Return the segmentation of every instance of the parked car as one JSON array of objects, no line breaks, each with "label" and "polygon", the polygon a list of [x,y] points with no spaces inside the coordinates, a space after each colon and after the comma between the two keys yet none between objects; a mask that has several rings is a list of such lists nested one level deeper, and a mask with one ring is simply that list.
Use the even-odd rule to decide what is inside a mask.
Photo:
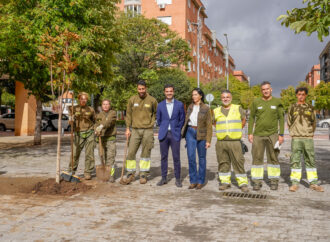
[{"label": "parked car", "polygon": [[317,123],[317,127],[328,128],[330,127],[330,119],[322,119],[324,120],[319,120]]},{"label": "parked car", "polygon": [[6,131],[8,129],[14,130],[15,128],[15,113],[7,113],[0,116],[0,131]]},{"label": "parked car", "polygon": [[[49,131],[54,131],[58,129],[58,122],[59,114],[54,113],[54,114],[48,116],[48,119],[47,124],[44,128],[44,130]],[[70,131],[71,129],[71,127],[69,123],[69,117],[67,115],[63,114],[62,115],[62,124],[61,122],[62,127],[65,130]]]}]

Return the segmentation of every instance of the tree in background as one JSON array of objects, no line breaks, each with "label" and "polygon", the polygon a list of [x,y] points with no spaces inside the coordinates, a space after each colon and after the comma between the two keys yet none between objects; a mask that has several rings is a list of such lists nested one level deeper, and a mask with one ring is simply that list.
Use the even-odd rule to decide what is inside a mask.
[{"label": "tree in background", "polygon": [[303,8],[295,8],[290,11],[289,9],[286,15],[280,15],[277,19],[278,21],[282,21],[281,24],[291,28],[297,34],[301,32],[306,32],[307,36],[310,36],[313,32],[317,32],[318,38],[321,41],[323,41],[323,37],[329,36],[330,16],[330,4],[329,0],[303,0],[303,3],[307,3],[307,7]]},{"label": "tree in background", "polygon": [[189,79],[186,74],[186,73],[181,70],[177,68],[166,68],[158,71],[157,74],[159,78],[158,79],[153,85],[152,84],[148,90],[148,92],[154,97],[155,97],[158,102],[160,102],[165,99],[164,92],[164,88],[165,84],[172,84],[174,85],[175,93],[175,98],[180,101],[186,104],[190,103],[191,101],[191,91],[192,89],[190,85]]},{"label": "tree in background", "polygon": [[156,19],[148,19],[141,15],[133,16],[129,14],[122,14],[118,19],[117,24],[119,29],[122,34],[122,51],[116,55],[117,60],[117,64],[113,65],[116,76],[111,84],[107,88],[106,93],[111,99],[114,107],[119,110],[125,109],[127,100],[135,91],[135,86],[138,81],[142,79],[147,80],[147,84],[151,87],[158,78],[158,71],[164,68],[171,67],[179,67],[186,64],[191,57],[189,47],[185,40],[179,37],[177,33],[169,29],[168,25]]},{"label": "tree in background", "polygon": [[0,70],[3,66],[5,71],[10,74],[10,78],[14,79],[23,83],[25,88],[29,90],[30,94],[34,95],[37,101],[37,123],[36,123],[34,144],[41,144],[41,112],[42,102],[48,101],[50,96],[50,86],[46,84],[49,80],[50,72],[40,60],[37,54],[42,42],[42,37],[47,31],[53,38],[56,34],[56,26],[59,26],[60,31],[68,30],[77,34],[81,37],[80,41],[72,47],[72,55],[77,60],[78,66],[75,72],[77,77],[73,83],[73,89],[79,91],[83,90],[92,93],[99,94],[102,90],[111,80],[113,76],[112,65],[115,60],[114,56],[114,52],[118,50],[120,46],[120,35],[114,25],[115,19],[115,13],[117,0],[82,0],[78,1],[70,0],[39,0],[31,1],[15,0],[3,1],[0,7],[0,54],[5,57],[4,61],[0,62]]},{"label": "tree in background", "polygon": [[330,84],[329,82],[325,83],[326,82],[322,81],[314,88],[315,104],[315,108],[318,110],[323,110],[323,115],[325,114],[324,111],[325,110],[330,110]]}]

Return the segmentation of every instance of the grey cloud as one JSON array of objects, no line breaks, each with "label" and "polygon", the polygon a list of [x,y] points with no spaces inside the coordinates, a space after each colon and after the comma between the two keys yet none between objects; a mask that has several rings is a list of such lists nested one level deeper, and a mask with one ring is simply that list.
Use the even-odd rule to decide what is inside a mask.
[{"label": "grey cloud", "polygon": [[236,69],[244,71],[251,79],[251,84],[254,85],[265,80],[271,81],[273,86],[274,94],[278,96],[281,90],[289,85],[296,86],[300,81],[304,81],[306,75],[310,70],[313,65],[319,63],[318,56],[326,44],[329,40],[329,38],[324,39],[324,42],[319,42],[315,33],[308,38],[304,32],[296,36],[293,31],[280,25],[276,18],[290,9],[303,6],[302,1],[272,0],[204,0],[203,2],[206,7],[206,12],[208,16],[206,22],[210,29],[216,30],[218,38],[222,44],[226,43],[223,34],[227,32],[229,41],[229,49],[231,56],[235,59]]}]

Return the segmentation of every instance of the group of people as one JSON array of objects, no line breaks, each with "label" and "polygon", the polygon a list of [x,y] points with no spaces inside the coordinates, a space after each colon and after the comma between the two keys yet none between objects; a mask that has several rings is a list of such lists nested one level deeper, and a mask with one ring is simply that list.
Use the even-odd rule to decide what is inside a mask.
[{"label": "group of people", "polygon": [[[240,105],[232,104],[232,94],[228,89],[221,93],[222,105],[212,110],[204,102],[204,92],[199,88],[194,88],[191,94],[192,102],[185,111],[183,103],[174,98],[175,90],[173,85],[169,84],[164,86],[165,99],[158,104],[155,98],[147,93],[147,84],[140,80],[137,84],[137,93],[128,100],[126,112],[126,137],[129,141],[126,163],[127,174],[124,180],[125,184],[129,184],[135,180],[136,168],[136,154],[141,145],[142,150],[139,162],[139,176],[141,184],[145,184],[151,167],[151,152],[154,146],[154,134],[153,129],[156,122],[159,127],[158,137],[160,146],[161,162],[161,179],[156,185],[161,186],[167,184],[169,147],[171,147],[174,165],[175,185],[182,188],[181,173],[180,146],[181,139],[185,137],[189,168],[190,189],[202,189],[205,184],[207,148],[210,148],[214,124],[217,140],[215,147],[218,164],[218,173],[220,182],[219,190],[225,190],[231,187],[231,175],[233,169],[239,188],[244,192],[249,192],[248,180],[244,165],[245,161],[244,154],[246,147],[242,141],[242,131],[246,123],[246,113]],[[272,90],[270,82],[262,82],[261,87],[262,97],[254,100],[251,106],[248,124],[248,139],[252,144],[252,158],[251,177],[253,190],[257,191],[261,189],[264,176],[264,154],[266,150],[267,164],[267,170],[271,190],[277,190],[281,171],[278,156],[284,140],[284,110],[280,100],[272,96]],[[116,182],[114,177],[116,149],[116,112],[110,109],[110,101],[106,99],[102,101],[102,111],[96,115],[92,107],[87,106],[88,96],[85,92],[78,95],[79,105],[73,108],[74,140],[74,159],[73,166],[69,164],[69,169],[73,174],[77,169],[81,150],[85,147],[86,153],[84,179],[91,179],[91,174],[94,169],[94,136],[101,136],[101,144],[104,150],[106,163],[112,166],[110,182]],[[296,89],[297,102],[290,107],[287,116],[287,122],[292,139],[291,172],[290,178],[292,183],[288,190],[295,192],[299,187],[302,172],[301,165],[301,156],[304,156],[307,176],[311,189],[321,192],[325,190],[318,183],[318,177],[315,163],[313,138],[316,125],[315,114],[312,106],[306,103],[308,88],[301,87]]]}]

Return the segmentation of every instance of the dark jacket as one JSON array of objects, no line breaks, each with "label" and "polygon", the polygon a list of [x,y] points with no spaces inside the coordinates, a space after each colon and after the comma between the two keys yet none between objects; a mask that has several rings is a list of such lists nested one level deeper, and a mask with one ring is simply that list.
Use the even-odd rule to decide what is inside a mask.
[{"label": "dark jacket", "polygon": [[185,115],[183,103],[179,101],[175,99],[174,98],[173,111],[170,119],[169,117],[166,105],[166,100],[160,102],[157,108],[156,119],[157,117],[157,124],[160,126],[159,131],[158,138],[159,140],[163,140],[166,136],[168,130],[169,124],[171,128],[171,132],[173,136],[176,141],[180,141],[181,137],[181,130],[183,126],[185,119]]},{"label": "dark jacket", "polygon": [[[206,140],[206,142],[211,143],[212,135],[212,118],[211,111],[208,105],[205,104],[201,102],[200,105],[200,109],[198,114],[197,127],[197,140]],[[187,110],[185,122],[181,133],[183,138],[185,137],[187,128],[188,128],[188,124],[190,116],[193,110],[193,104],[190,104]]]}]

